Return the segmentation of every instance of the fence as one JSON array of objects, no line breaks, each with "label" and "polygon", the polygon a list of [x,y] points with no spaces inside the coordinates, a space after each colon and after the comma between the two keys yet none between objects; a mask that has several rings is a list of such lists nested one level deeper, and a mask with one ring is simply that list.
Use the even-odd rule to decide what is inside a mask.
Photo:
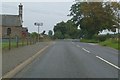
[{"label": "fence", "polygon": [[10,38],[12,39],[7,38],[1,39],[2,41],[2,49],[10,49],[15,47],[26,46],[24,45],[29,45],[33,44],[37,42],[36,39],[30,38],[26,38],[22,39],[17,37],[15,38]]}]

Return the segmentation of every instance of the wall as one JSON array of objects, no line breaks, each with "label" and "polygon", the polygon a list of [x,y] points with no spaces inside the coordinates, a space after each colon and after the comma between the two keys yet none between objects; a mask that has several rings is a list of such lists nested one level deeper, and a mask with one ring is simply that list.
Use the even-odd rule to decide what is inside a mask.
[{"label": "wall", "polygon": [[11,36],[13,39],[16,35],[17,36],[21,38],[22,29],[24,28],[20,27],[14,27],[16,26],[9,27],[6,26],[2,27],[2,38],[8,38],[7,32],[7,28],[11,28]]}]

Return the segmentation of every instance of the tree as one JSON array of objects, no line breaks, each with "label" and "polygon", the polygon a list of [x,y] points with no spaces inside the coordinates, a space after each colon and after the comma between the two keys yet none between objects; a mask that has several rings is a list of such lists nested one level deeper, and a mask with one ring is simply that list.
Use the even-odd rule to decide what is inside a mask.
[{"label": "tree", "polygon": [[68,22],[63,22],[63,21],[59,23],[57,23],[54,27],[54,36],[57,38],[62,39],[67,38],[71,38],[76,39],[74,38],[79,38],[79,34],[80,36],[79,31],[81,30],[78,30],[74,23],[70,20],[66,21]]},{"label": "tree", "polygon": [[54,35],[55,38],[60,39],[64,39],[64,37],[61,31],[56,31]]},{"label": "tree", "polygon": [[52,30],[49,30],[48,35],[51,37],[53,34]]},{"label": "tree", "polygon": [[67,29],[66,34],[67,34],[71,37],[69,38],[75,39],[80,37],[80,30],[78,30],[76,25],[70,20],[69,19],[66,23],[66,31]]},{"label": "tree", "polygon": [[90,38],[96,34],[97,34],[102,31],[106,29],[110,30],[114,28],[112,28],[113,26],[113,25],[117,24],[116,12],[116,8],[119,8],[115,5],[119,5],[120,4],[115,4],[115,2],[113,6],[113,3],[105,2],[85,2],[79,3],[81,2],[75,2],[77,3],[73,4],[70,10],[71,14],[70,12],[70,16],[72,16],[72,19],[71,20],[76,24],[74,25],[79,26],[84,35],[88,38]]},{"label": "tree", "polygon": [[66,32],[65,22],[61,21],[63,22],[58,23],[55,25],[53,31],[54,29],[54,34],[56,38],[63,39],[64,37],[64,35]]},{"label": "tree", "polygon": [[36,38],[38,35],[38,33],[34,32],[33,32],[30,34],[32,38]]}]

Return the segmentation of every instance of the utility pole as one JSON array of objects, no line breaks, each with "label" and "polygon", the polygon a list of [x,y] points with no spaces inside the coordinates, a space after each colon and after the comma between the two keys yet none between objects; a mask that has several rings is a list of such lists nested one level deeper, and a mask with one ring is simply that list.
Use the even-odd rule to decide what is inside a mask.
[{"label": "utility pole", "polygon": [[39,26],[43,26],[43,23],[41,23],[35,22],[34,25],[37,26],[38,26],[38,43],[39,41],[40,36],[39,33]]}]

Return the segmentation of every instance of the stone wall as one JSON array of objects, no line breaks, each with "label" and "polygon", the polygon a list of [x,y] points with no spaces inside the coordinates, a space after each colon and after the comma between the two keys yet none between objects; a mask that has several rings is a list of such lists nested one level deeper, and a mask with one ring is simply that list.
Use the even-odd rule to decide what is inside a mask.
[{"label": "stone wall", "polygon": [[9,27],[5,26],[3,27],[2,28],[2,38],[8,38],[7,32],[7,28],[11,28],[11,37],[14,38],[16,36],[18,36],[20,39],[22,35],[21,36],[22,32],[22,29],[24,28],[20,27],[14,27],[16,26]]}]

